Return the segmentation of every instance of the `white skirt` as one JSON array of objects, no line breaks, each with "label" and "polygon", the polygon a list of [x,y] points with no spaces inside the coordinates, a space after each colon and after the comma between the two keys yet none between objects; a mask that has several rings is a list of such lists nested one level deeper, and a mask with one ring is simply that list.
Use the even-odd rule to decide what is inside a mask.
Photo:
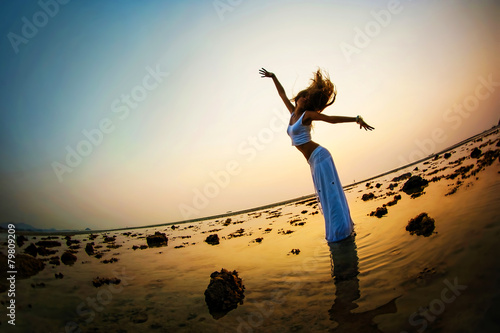
[{"label": "white skirt", "polygon": [[319,145],[312,153],[308,160],[310,166],[316,193],[325,222],[326,240],[329,242],[336,242],[344,239],[353,233],[353,222],[350,215],[350,211],[348,205],[340,180],[331,155],[328,150]]}]

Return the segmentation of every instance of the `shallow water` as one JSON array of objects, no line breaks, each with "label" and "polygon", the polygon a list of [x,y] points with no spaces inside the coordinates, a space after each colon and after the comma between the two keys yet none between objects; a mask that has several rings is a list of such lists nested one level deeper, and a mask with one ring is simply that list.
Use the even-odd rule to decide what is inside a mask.
[{"label": "shallow water", "polygon": [[[388,207],[388,214],[380,218],[369,216],[370,212],[392,200],[394,194],[386,196],[391,179],[407,172],[427,178],[450,174],[459,167],[477,163],[475,159],[465,158],[460,165],[449,163],[470,155],[472,148],[481,146],[482,151],[497,150],[498,131],[476,142],[472,141],[454,149],[451,158],[432,159],[371,181],[371,186],[381,183],[380,189],[360,184],[348,189],[346,193],[355,225],[356,237],[330,246],[324,241],[324,222],[321,214],[310,214],[318,210],[315,202],[292,203],[252,213],[232,216],[232,225],[222,226],[226,218],[182,224],[175,231],[169,226],[129,230],[135,237],[123,235],[123,231],[109,231],[108,236],[116,235],[117,249],[109,249],[100,260],[87,255],[84,250],[89,234],[74,235],[72,239],[82,240],[82,248],[77,252],[78,261],[72,266],[48,264],[43,271],[26,280],[18,280],[16,329],[12,330],[2,317],[0,328],[16,332],[65,332],[65,326],[77,325],[85,332],[415,332],[497,332],[499,328],[500,280],[500,260],[497,255],[496,241],[500,233],[500,164],[498,160],[473,177],[430,182],[423,195],[414,199],[402,192],[403,181],[393,190],[403,197],[396,205]],[[244,303],[217,320],[209,314],[203,295],[212,273],[223,268],[237,270],[246,288]],[[428,237],[411,235],[404,229],[408,220],[424,212],[435,220],[435,233]],[[132,246],[146,244],[145,236],[157,231],[166,232],[170,244],[165,247],[132,250]],[[122,278],[120,285],[96,288],[90,283],[97,276]],[[202,242],[213,228],[222,240],[215,246]],[[244,228],[244,236],[229,239],[228,234]],[[360,196],[373,191],[377,198],[364,202]],[[459,179],[463,183],[454,194],[447,195]],[[93,241],[107,249],[101,234]],[[103,264],[101,260],[118,257],[117,263]],[[20,250],[43,237],[37,236],[24,245]],[[295,219],[306,223],[301,226],[288,223]],[[297,256],[289,253],[295,247],[302,251]],[[54,273],[64,273],[64,279],[55,279]],[[30,287],[34,283],[45,283],[45,287]],[[59,255],[67,248],[63,239]],[[427,174],[445,167],[449,168],[432,175]],[[289,234],[282,234],[279,229],[294,231]],[[8,296],[3,293],[0,298],[4,303]],[[253,241],[262,236],[262,243]]]}]

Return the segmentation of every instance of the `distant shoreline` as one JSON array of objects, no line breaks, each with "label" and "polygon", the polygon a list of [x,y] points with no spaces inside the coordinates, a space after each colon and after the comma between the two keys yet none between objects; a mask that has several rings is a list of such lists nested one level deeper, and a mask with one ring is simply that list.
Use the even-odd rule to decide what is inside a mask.
[{"label": "distant shoreline", "polygon": [[[55,235],[71,235],[91,233],[97,233],[121,231],[136,229],[141,229],[152,228],[197,222],[207,220],[223,218],[243,214],[296,202],[309,199],[315,197],[315,194],[311,194],[262,206],[255,207],[233,212],[228,212],[210,216],[201,217],[193,219],[142,226],[127,227],[114,229],[88,230],[44,230],[40,231],[22,230],[17,230],[17,234],[30,235],[42,235],[46,236]],[[450,146],[441,151],[429,155],[421,159],[385,172],[369,178],[343,186],[344,190],[350,189],[355,186],[387,175],[407,168],[440,155],[476,139],[487,135],[499,129],[500,125],[497,125],[493,127]],[[0,229],[0,233],[6,232],[6,229]]]}]

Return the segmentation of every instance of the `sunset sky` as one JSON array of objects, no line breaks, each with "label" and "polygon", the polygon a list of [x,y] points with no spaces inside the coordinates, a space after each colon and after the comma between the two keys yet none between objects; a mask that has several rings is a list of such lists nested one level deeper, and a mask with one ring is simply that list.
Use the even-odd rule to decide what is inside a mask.
[{"label": "sunset sky", "polygon": [[262,67],[276,74],[290,98],[304,88],[317,67],[326,70],[339,90],[335,104],[324,111],[327,115],[361,116],[376,129],[368,133],[352,123],[336,125],[315,122],[312,138],[331,152],[344,185],[370,177],[421,158],[496,125],[500,118],[500,5],[499,1],[286,1],[282,0],[234,1],[70,1],[63,5],[55,0],[3,2],[0,23],[2,42],[0,51],[2,88],[0,92],[1,113],[0,222],[24,222],[40,228],[77,229],[119,228],[173,222],[255,207],[314,193],[308,162],[292,145],[285,128],[289,116],[270,79],[262,79],[257,71]]}]

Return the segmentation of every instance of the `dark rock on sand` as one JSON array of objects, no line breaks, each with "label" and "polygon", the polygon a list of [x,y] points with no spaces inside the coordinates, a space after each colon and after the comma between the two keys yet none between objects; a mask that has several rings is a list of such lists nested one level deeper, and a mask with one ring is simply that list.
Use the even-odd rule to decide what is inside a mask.
[{"label": "dark rock on sand", "polygon": [[37,248],[35,244],[31,243],[24,251],[26,253],[34,257],[36,257],[38,253]]},{"label": "dark rock on sand", "polygon": [[49,264],[54,265],[60,265],[60,261],[58,256],[55,256],[50,258]]},{"label": "dark rock on sand", "polygon": [[390,185],[389,183],[388,189],[392,190],[391,191],[396,187],[398,186],[398,183],[391,183]]},{"label": "dark rock on sand", "polygon": [[104,235],[103,238],[104,238],[103,242],[106,243],[115,242],[115,237],[117,236],[110,237],[106,235]]},{"label": "dark rock on sand", "polygon": [[42,246],[39,246],[37,249],[38,254],[41,256],[47,256],[55,254],[57,252],[56,250],[52,250]]},{"label": "dark rock on sand", "polygon": [[392,206],[396,204],[397,204],[398,201],[401,200],[401,195],[395,195],[392,201],[388,202],[387,204],[388,206]]},{"label": "dark rock on sand", "polygon": [[482,153],[482,151],[476,147],[471,153],[470,156],[472,158],[476,158],[476,159],[480,157]]},{"label": "dark rock on sand", "polygon": [[167,246],[168,244],[168,239],[165,234],[166,233],[161,233],[158,231],[156,231],[154,235],[151,235],[146,237],[147,243],[149,247],[154,247]]},{"label": "dark rock on sand", "polygon": [[20,235],[16,237],[16,242],[18,246],[18,247],[22,247],[23,246],[25,241],[29,241],[28,240],[24,235]]},{"label": "dark rock on sand", "polygon": [[62,279],[64,277],[63,273],[55,273],[55,278],[58,279]]},{"label": "dark rock on sand", "polygon": [[444,156],[445,159],[447,159],[451,157],[451,153],[445,153]]},{"label": "dark rock on sand", "polygon": [[292,254],[298,255],[300,253],[300,249],[293,249],[289,252]]},{"label": "dark rock on sand", "polygon": [[85,251],[89,256],[94,255],[95,251],[93,246],[94,244],[94,242],[90,242],[92,243],[87,243],[85,249]]},{"label": "dark rock on sand", "polygon": [[409,195],[416,193],[422,192],[424,188],[428,185],[428,181],[423,178],[419,176],[411,176],[406,182],[403,186],[402,191]]},{"label": "dark rock on sand", "polygon": [[363,195],[361,199],[364,201],[367,201],[372,199],[376,197],[375,196],[374,194],[370,192],[371,193],[365,194],[367,193],[363,194]]},{"label": "dark rock on sand", "polygon": [[392,182],[398,182],[409,178],[413,175],[409,172],[404,174],[403,174],[397,177],[394,177],[392,180]]},{"label": "dark rock on sand", "polygon": [[219,238],[217,234],[213,234],[206,237],[205,242],[211,245],[217,245],[221,242],[219,242]]},{"label": "dark rock on sand", "polygon": [[104,278],[96,277],[92,282],[94,286],[95,287],[97,288],[103,285],[104,284],[118,284],[122,281],[121,280],[115,277],[111,278]]},{"label": "dark rock on sand", "polygon": [[75,244],[79,244],[81,242],[78,240],[67,239],[66,244],[67,246],[71,246]]},{"label": "dark rock on sand", "polygon": [[[43,270],[45,266],[44,262],[42,260],[34,258],[32,256],[24,254],[17,254],[15,260],[15,270],[17,271],[16,278],[19,279],[25,279],[37,274],[39,272]],[[0,262],[7,263],[7,257],[0,253]],[[5,265],[3,269],[7,270]]]},{"label": "dark rock on sand", "polygon": [[434,219],[428,216],[428,214],[424,212],[409,221],[407,227],[406,225],[406,230],[410,232],[411,235],[415,234],[420,236],[421,235],[426,237],[430,236],[433,232],[435,228]]},{"label": "dark rock on sand", "polygon": [[217,319],[221,318],[230,311],[237,308],[237,304],[243,304],[244,294],[244,290],[245,288],[242,282],[242,279],[238,277],[237,271],[231,272],[223,268],[222,268],[220,272],[215,271],[210,276],[210,282],[204,294],[206,303],[213,318]]},{"label": "dark rock on sand", "polygon": [[106,259],[102,261],[101,262],[105,264],[109,263],[113,263],[119,261],[119,259],[114,257],[110,258],[112,259]]},{"label": "dark rock on sand", "polygon": [[61,256],[61,261],[66,265],[72,265],[76,262],[77,258],[74,254],[69,251],[65,251]]},{"label": "dark rock on sand", "polygon": [[383,217],[382,216],[387,214],[388,212],[387,208],[383,207],[379,207],[375,210],[377,211],[372,211],[370,214],[370,216],[375,216],[379,218]]}]

